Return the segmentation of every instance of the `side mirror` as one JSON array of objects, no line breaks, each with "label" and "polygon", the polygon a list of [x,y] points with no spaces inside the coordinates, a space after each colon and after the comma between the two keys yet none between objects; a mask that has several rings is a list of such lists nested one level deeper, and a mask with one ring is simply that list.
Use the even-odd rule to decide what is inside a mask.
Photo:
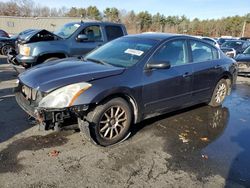
[{"label": "side mirror", "polygon": [[146,69],[169,69],[171,66],[169,62],[165,62],[161,61],[162,62],[156,62],[148,63],[146,67],[148,68]]},{"label": "side mirror", "polygon": [[80,42],[87,41],[88,39],[88,37],[87,36],[83,34],[79,34],[76,39],[79,43]]}]

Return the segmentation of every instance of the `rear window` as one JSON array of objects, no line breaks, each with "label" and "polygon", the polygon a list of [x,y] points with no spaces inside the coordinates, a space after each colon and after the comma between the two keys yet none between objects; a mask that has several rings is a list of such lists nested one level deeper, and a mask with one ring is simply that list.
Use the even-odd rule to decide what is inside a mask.
[{"label": "rear window", "polygon": [[193,62],[203,62],[211,60],[218,59],[218,50],[211,46],[199,41],[190,41],[192,54],[193,60]]},{"label": "rear window", "polygon": [[107,38],[109,42],[110,41],[114,39],[118,38],[124,35],[123,32],[122,28],[118,26],[106,26],[105,29],[107,34]]}]

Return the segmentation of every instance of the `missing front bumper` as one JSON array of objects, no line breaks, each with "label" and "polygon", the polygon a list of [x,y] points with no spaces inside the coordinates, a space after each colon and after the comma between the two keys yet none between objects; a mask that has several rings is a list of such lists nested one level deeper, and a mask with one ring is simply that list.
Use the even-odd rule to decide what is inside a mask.
[{"label": "missing front bumper", "polygon": [[63,128],[64,127],[71,126],[77,124],[77,119],[79,116],[83,116],[83,115],[88,108],[88,106],[86,105],[70,107],[71,108],[57,109],[51,109],[39,108],[32,105],[30,101],[25,98],[22,94],[22,93],[19,92],[15,94],[16,96],[16,100],[20,107],[27,113],[31,116],[34,117],[38,124],[40,129],[44,130],[48,130],[52,129],[55,130],[59,130]]}]

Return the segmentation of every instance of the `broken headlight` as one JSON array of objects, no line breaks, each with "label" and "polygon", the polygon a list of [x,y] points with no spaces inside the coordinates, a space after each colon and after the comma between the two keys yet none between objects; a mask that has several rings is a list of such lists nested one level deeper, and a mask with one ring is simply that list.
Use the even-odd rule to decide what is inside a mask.
[{"label": "broken headlight", "polygon": [[43,98],[39,103],[39,107],[44,108],[63,108],[72,106],[74,102],[80,95],[81,94],[92,86],[91,84],[84,82],[82,83],[72,84],[58,89],[50,93]]}]

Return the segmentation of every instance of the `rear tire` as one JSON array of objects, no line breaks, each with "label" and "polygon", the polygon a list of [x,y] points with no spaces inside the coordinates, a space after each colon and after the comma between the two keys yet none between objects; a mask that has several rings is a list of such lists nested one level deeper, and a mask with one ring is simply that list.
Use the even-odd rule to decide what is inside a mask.
[{"label": "rear tire", "polygon": [[124,139],[125,139],[128,134],[132,118],[131,111],[131,109],[129,105],[124,99],[120,98],[115,98],[113,99],[105,102],[96,107],[93,111],[89,112],[87,116],[87,119],[90,123],[89,127],[91,136],[97,143],[103,146],[107,146],[112,145],[119,142]]},{"label": "rear tire", "polygon": [[229,91],[229,88],[228,83],[225,79],[221,79],[217,84],[213,92],[212,98],[211,99],[209,103],[210,106],[215,107],[221,106],[227,95]]}]

